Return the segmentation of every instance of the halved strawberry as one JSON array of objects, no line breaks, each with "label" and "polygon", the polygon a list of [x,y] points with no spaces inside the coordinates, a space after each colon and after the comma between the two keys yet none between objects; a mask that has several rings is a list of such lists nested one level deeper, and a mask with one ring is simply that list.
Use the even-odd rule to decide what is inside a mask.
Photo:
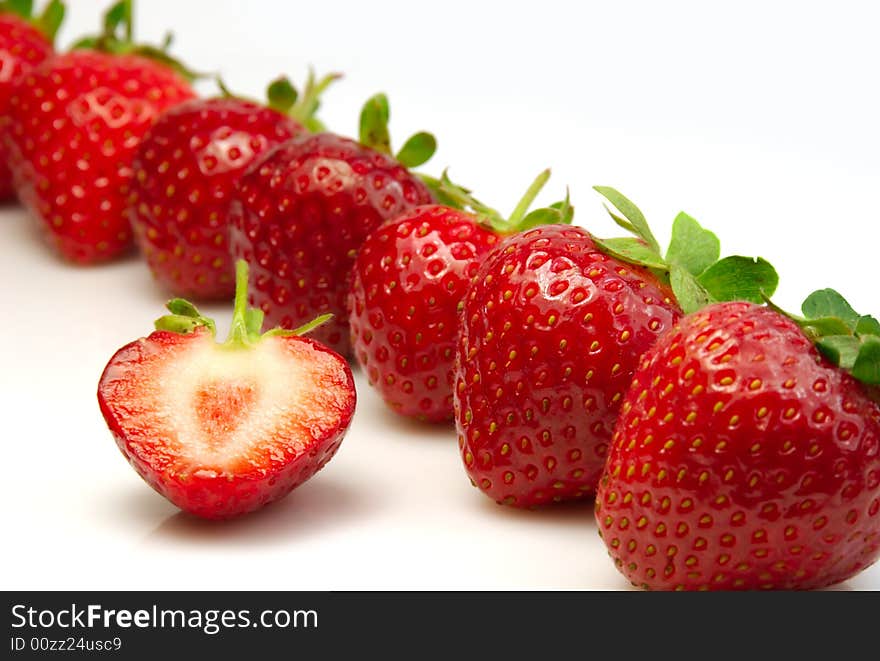
[{"label": "halved strawberry", "polygon": [[223,519],[249,512],[282,497],[322,468],[337,451],[354,413],[356,397],[351,371],[344,359],[321,343],[299,336],[327,318],[323,317],[295,331],[272,330],[260,335],[263,312],[247,308],[247,264],[239,260],[236,272],[236,299],[230,335],[226,343],[216,343],[214,322],[201,316],[193,305],[179,298],[168,302],[171,313],[156,321],[156,331],[121,348],[109,361],[100,380],[97,394],[101,411],[123,454],[145,481],[181,509],[204,518]]}]

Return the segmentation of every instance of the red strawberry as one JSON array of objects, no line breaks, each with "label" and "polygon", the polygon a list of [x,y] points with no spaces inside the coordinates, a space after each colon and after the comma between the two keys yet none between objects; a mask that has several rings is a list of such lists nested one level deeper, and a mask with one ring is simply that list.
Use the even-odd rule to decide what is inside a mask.
[{"label": "red strawberry", "polygon": [[[135,54],[115,54],[125,49],[115,40],[110,53],[90,49],[76,50],[50,59],[24,77],[15,88],[10,100],[9,161],[19,198],[41,222],[49,240],[67,260],[80,263],[92,263],[111,259],[130,247],[133,238],[124,208],[132,175],[131,160],[141,138],[161,111],[194,96],[189,84],[172,67],[159,60]],[[110,35],[87,43],[97,48],[109,48]]]},{"label": "red strawberry", "polygon": [[292,332],[270,331],[260,336],[262,313],[246,309],[247,265],[240,261],[237,273],[237,291],[230,338],[223,344],[215,343],[213,322],[200,316],[192,305],[178,298],[168,303],[172,314],[158,320],[155,332],[120,349],[106,366],[97,391],[100,408],[122,452],[145,481],[181,509],[204,518],[222,519],[250,512],[282,497],[322,468],[337,450],[352,418],[356,396],[351,372],[344,359],[321,344]]},{"label": "red strawberry", "polygon": [[[665,258],[639,209],[613,188],[599,189],[622,212],[611,217],[638,237],[600,241],[579,227],[543,226],[505,239],[486,256],[465,297],[456,356],[454,404],[461,451],[468,474],[475,485],[498,502],[524,507],[592,495],[597,485],[622,400],[641,356],[681,315],[681,306],[691,307],[697,299],[751,296],[760,300],[762,289],[772,294],[776,273],[765,261],[733,256],[719,261],[720,249],[717,238],[684,213],[677,216]],[[727,276],[735,267],[739,276],[730,288]]]},{"label": "red strawberry", "polygon": [[311,76],[304,96],[296,103],[296,92],[285,78],[277,81],[269,87],[269,106],[230,96],[185,102],[163,114],[142,140],[135,155],[133,167],[135,175],[129,205],[131,223],[138,243],[155,278],[174,294],[204,299],[232,297],[234,280],[228,240],[228,205],[236,183],[246,168],[268,149],[288,139],[308,132],[304,124],[314,121],[311,115],[317,107],[317,96],[335,77],[331,76],[316,84]]},{"label": "red strawberry", "polygon": [[[64,5],[57,0],[51,0],[41,17],[34,21],[30,19],[30,6],[19,7],[20,3],[0,3],[0,131],[5,130],[5,119],[8,114],[13,87],[23,75],[48,58],[53,54],[52,42],[64,15]],[[7,164],[8,157],[4,139],[0,136],[0,202],[12,199],[14,195],[12,176]],[[21,8],[29,10],[19,14],[16,10]]]},{"label": "red strawberry", "polygon": [[[876,392],[821,355],[794,321],[767,307],[740,302],[715,304],[685,317],[645,354],[622,405],[606,467],[596,498],[596,514],[601,534],[618,569],[636,585],[652,589],[809,589],[845,580],[874,562],[880,554],[880,408]],[[853,313],[841,334],[820,340],[826,352],[876,384],[880,380],[880,323]],[[834,309],[817,314],[821,319],[803,322],[813,335],[837,314]],[[810,297],[832,301],[827,290]]]},{"label": "red strawberry", "polygon": [[231,243],[233,256],[246,259],[256,275],[250,301],[264,311],[270,323],[290,329],[319,314],[333,313],[334,319],[317,330],[315,337],[346,355],[350,348],[346,304],[349,274],[357,252],[367,235],[384,220],[392,218],[416,206],[434,201],[425,183],[407,170],[427,160],[434,149],[433,137],[420,133],[410,139],[395,159],[389,153],[387,134],[387,100],[381,95],[369,101],[362,116],[361,143],[326,132],[288,141],[270,151],[240,179],[238,194],[231,206]]},{"label": "red strawberry", "polygon": [[627,265],[599,251],[588,232],[578,227],[553,225],[537,228],[505,239],[485,257],[465,297],[455,364],[455,408],[460,447],[465,466],[473,483],[498,502],[525,507],[592,494],[597,482],[620,403],[640,356],[680,314],[668,290],[644,269]]},{"label": "red strawberry", "polygon": [[469,213],[442,205],[424,205],[387,222],[370,234],[360,249],[354,268],[349,307],[353,352],[372,385],[377,388],[388,405],[400,415],[430,421],[450,420],[453,414],[452,373],[458,321],[458,309],[468,283],[478,269],[481,258],[499,239],[501,235],[532,225],[540,215],[550,215],[555,222],[562,222],[568,211],[540,210],[526,216],[527,209],[549,176],[548,170],[537,179],[508,221],[502,220],[497,213],[479,204],[444,178],[443,190],[456,194],[456,202],[473,207],[477,213]]}]

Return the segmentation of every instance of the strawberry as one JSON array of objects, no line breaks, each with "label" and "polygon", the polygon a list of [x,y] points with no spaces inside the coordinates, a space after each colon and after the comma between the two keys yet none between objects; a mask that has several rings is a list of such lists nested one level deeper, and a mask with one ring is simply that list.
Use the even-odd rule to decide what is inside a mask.
[{"label": "strawberry", "polygon": [[[47,59],[54,53],[52,43],[65,13],[64,5],[58,0],[53,0],[49,3],[41,16],[35,20],[31,19],[32,2],[10,1],[0,2],[0,131],[5,130],[5,118],[8,114],[10,97],[14,86],[22,76]],[[0,202],[12,199],[14,195],[11,173],[8,168],[5,142],[0,134]]]},{"label": "strawberry", "polygon": [[[108,22],[107,33],[100,38],[81,42],[84,47],[53,58],[31,71],[16,86],[11,97],[8,132],[9,160],[19,198],[41,223],[48,239],[63,257],[75,263],[85,264],[108,260],[124,252],[132,243],[132,234],[124,208],[132,175],[131,160],[139,141],[161,111],[194,96],[188,82],[169,64],[167,56],[154,50],[136,47],[114,35],[121,25],[130,33],[130,13],[115,11]],[[114,7],[130,7],[125,1]]]},{"label": "strawberry", "polygon": [[214,340],[214,322],[201,316],[192,304],[177,298],[169,302],[170,314],[157,320],[156,331],[121,348],[108,362],[98,385],[99,407],[124,456],[147,483],[183,510],[203,518],[224,519],[255,510],[282,497],[322,468],[337,451],[353,415],[356,397],[351,371],[344,359],[330,349],[299,334],[308,330],[286,331],[273,330],[261,335],[262,313],[246,306],[247,264],[237,264],[237,291],[229,339],[221,345]]},{"label": "strawberry", "polygon": [[155,278],[175,295],[206,299],[231,297],[234,289],[234,271],[229,253],[228,230],[228,205],[235,185],[247,167],[269,148],[307,132],[306,123],[318,127],[312,115],[317,108],[319,93],[337,76],[330,76],[317,83],[311,75],[304,95],[298,99],[296,91],[284,77],[269,85],[269,106],[232,96],[224,90],[224,97],[188,101],[164,113],[141,141],[134,158],[129,213],[136,239]]},{"label": "strawberry", "polygon": [[529,206],[548,178],[548,170],[536,180],[508,220],[503,220],[498,213],[482,205],[444,177],[441,190],[454,197],[449,201],[474,208],[474,213],[439,204],[423,205],[385,223],[369,235],[360,250],[354,267],[349,306],[353,353],[369,379],[391,409],[404,416],[434,422],[450,420],[453,415],[452,374],[459,305],[467,285],[479,267],[480,258],[504,235],[541,222],[570,222],[570,210],[545,209],[526,214]]},{"label": "strawberry", "polygon": [[620,401],[641,353],[678,318],[678,310],[670,294],[648,271],[624,265],[600,251],[587,231],[577,227],[551,225],[534,229],[505,239],[485,257],[465,298],[455,365],[455,406],[460,448],[466,469],[473,483],[498,502],[524,507],[591,494],[598,479]]},{"label": "strawberry", "polygon": [[[462,458],[472,483],[497,502],[525,508],[594,494],[622,401],[642,355],[681,315],[680,303],[689,305],[700,289],[697,275],[712,274],[744,261],[755,265],[742,267],[742,285],[767,275],[761,270],[766,263],[733,256],[719,261],[719,241],[685,213],[677,217],[669,250],[664,258],[641,212],[626,198],[611,188],[598,188],[624,214],[611,217],[638,237],[601,241],[582,228],[553,225],[536,228],[504,239],[485,256],[465,296],[455,360],[455,416]],[[725,294],[707,277],[709,291],[719,296]]]},{"label": "strawberry", "polygon": [[644,355],[622,404],[606,466],[596,497],[596,515],[600,532],[618,569],[634,584],[647,589],[814,589],[847,579],[874,562],[880,554],[880,410],[877,386],[880,381],[880,323],[869,317],[859,317],[837,293],[825,289],[808,297],[803,310],[810,317],[797,321],[769,307],[746,302],[714,303],[684,317]]},{"label": "strawberry", "polygon": [[320,133],[290,140],[270,151],[240,179],[237,194],[230,207],[232,255],[247,260],[256,276],[250,302],[263,310],[270,323],[289,329],[319,314],[332,313],[334,319],[317,330],[315,337],[346,355],[350,349],[346,304],[349,273],[359,248],[368,234],[385,220],[396,217],[414,207],[435,201],[427,186],[407,169],[428,161],[436,146],[433,137],[422,132],[411,137],[396,157],[391,157],[387,130],[388,104],[384,95],[378,95],[368,102],[361,115],[361,143],[330,133]]}]

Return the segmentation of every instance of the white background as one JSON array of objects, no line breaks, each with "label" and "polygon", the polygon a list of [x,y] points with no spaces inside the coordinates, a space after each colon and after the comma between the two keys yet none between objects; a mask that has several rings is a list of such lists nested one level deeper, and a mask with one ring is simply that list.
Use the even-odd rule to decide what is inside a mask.
[{"label": "white background", "polygon": [[[310,63],[320,72],[344,71],[347,77],[326,95],[323,119],[339,132],[354,133],[361,101],[380,89],[390,94],[396,143],[423,127],[437,134],[441,149],[425,170],[437,173],[448,164],[452,175],[492,205],[508,210],[537,171],[551,165],[555,173],[541,202],[551,202],[570,186],[578,223],[601,235],[617,234],[590,186],[615,185],[643,207],[662,243],[675,212],[684,209],[720,235],[725,253],[760,254],[774,263],[783,276],[776,301],[792,309],[814,288],[833,286],[846,294],[859,311],[880,313],[876,286],[880,177],[880,94],[877,82],[879,10],[874,2],[624,2],[295,2],[139,0],[137,18],[140,37],[156,42],[169,27],[177,34],[175,51],[196,69],[222,72],[230,88],[258,96],[270,79],[285,71],[301,81]],[[2,407],[3,588],[318,589],[367,588],[628,588],[607,557],[587,504],[527,513],[497,506],[468,485],[451,428],[427,428],[392,417],[358,374],[360,404],[351,430],[336,458],[316,477],[280,503],[258,514],[218,526],[183,516],[139,480],[120,455],[99,413],[94,393],[101,370],[116,348],[148,332],[165,299],[137,258],[106,266],[79,269],[61,263],[43,246],[33,225],[17,207],[0,208],[0,271],[4,308],[0,334],[0,400]],[[69,0],[69,19],[59,39],[62,46],[97,25],[104,1]],[[843,585],[854,589],[880,589],[880,564]],[[224,334],[229,314],[224,306],[211,306]]]}]

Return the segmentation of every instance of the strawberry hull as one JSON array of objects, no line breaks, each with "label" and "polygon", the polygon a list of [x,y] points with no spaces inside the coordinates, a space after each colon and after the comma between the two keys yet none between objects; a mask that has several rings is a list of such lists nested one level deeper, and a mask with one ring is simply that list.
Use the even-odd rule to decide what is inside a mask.
[{"label": "strawberry hull", "polygon": [[870,399],[864,386],[823,358],[794,322],[772,310],[749,303],[715,304],[683,319],[645,355],[623,405],[596,500],[596,516],[602,536],[619,570],[634,584],[649,589],[811,589],[843,581],[875,562],[880,554],[880,407]]},{"label": "strawberry hull", "polygon": [[332,458],[342,442],[354,413],[356,398],[351,370],[338,354],[311,339],[292,336],[266,337],[256,349],[242,350],[215,347],[212,333],[203,328],[189,334],[157,331],[120,349],[110,360],[99,382],[98,398],[101,411],[123,455],[147,483],[181,509],[202,518],[223,519],[247,513],[279,499],[311,477]]}]

